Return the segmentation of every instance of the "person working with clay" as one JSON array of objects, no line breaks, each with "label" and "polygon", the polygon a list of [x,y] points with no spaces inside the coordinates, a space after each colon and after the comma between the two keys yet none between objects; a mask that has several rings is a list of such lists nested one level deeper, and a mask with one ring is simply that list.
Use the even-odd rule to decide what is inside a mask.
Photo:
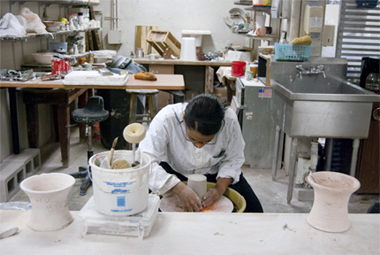
[{"label": "person working with clay", "polygon": [[[244,155],[244,149],[245,143],[243,139],[237,117],[233,110],[229,108],[225,108],[217,98],[208,94],[202,94],[195,97],[189,102],[169,105],[164,108],[155,116],[150,125],[145,138],[140,144],[139,149],[150,156],[152,160],[149,181],[149,186],[152,191],[160,195],[170,191],[177,194],[185,211],[192,212],[197,212],[206,207],[211,205],[220,199],[228,186],[240,193],[246,199],[246,207],[245,212],[263,212],[261,204],[251,187],[243,176],[241,168],[245,160]],[[207,177],[207,181],[216,183],[215,187],[208,190],[200,200],[195,192],[181,181],[186,181],[188,176],[193,174],[202,174]]]}]

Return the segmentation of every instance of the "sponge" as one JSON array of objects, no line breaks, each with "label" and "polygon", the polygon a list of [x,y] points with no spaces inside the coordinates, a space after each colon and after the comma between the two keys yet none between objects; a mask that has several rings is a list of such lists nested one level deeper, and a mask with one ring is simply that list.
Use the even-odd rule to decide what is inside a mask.
[{"label": "sponge", "polygon": [[310,45],[312,42],[312,40],[310,36],[309,35],[305,35],[305,36],[293,39],[291,42],[291,44],[302,45]]}]

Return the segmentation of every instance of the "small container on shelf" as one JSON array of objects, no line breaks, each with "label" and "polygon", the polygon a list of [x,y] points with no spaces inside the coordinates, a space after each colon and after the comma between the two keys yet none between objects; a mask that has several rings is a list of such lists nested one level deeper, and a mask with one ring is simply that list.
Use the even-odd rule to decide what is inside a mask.
[{"label": "small container on shelf", "polygon": [[279,61],[306,61],[309,59],[310,55],[311,45],[303,45],[289,44],[285,44],[275,43],[275,59]]}]

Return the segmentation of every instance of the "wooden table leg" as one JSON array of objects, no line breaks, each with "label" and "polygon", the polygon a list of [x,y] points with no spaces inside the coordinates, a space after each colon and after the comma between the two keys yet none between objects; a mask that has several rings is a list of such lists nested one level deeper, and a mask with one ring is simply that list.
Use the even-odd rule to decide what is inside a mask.
[{"label": "wooden table leg", "polygon": [[61,150],[62,164],[64,168],[67,168],[69,164],[70,153],[69,148],[70,150],[70,127],[66,124],[70,123],[70,108],[69,104],[59,104],[57,105],[58,113],[58,128],[59,138]]},{"label": "wooden table leg", "polygon": [[39,126],[38,109],[38,105],[36,104],[26,104],[26,108],[27,126],[28,139],[30,148],[39,148]]}]

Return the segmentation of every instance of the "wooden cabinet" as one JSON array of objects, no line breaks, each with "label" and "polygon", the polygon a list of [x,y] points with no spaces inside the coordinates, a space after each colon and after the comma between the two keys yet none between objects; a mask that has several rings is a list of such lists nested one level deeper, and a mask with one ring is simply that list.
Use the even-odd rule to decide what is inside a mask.
[{"label": "wooden cabinet", "polygon": [[[164,107],[169,104],[173,103],[174,100],[172,95],[166,92],[162,91],[161,90],[158,94],[157,103],[156,102],[157,110],[157,111],[161,110]],[[174,65],[161,65],[151,64],[153,65],[149,65],[148,70],[153,73],[156,74],[174,74]]]},{"label": "wooden cabinet", "polygon": [[[185,101],[189,100],[195,96],[202,93],[208,93],[216,95],[223,102],[227,102],[227,87],[214,88],[214,82],[216,78],[217,80],[216,73],[220,66],[231,66],[231,62],[201,61],[168,60],[150,60],[146,58],[136,58],[134,61],[145,66],[150,71],[154,73],[181,74],[184,76],[185,86]],[[163,96],[161,96],[161,103],[165,103],[162,100]],[[161,109],[159,105],[157,109]]]},{"label": "wooden cabinet", "polygon": [[369,133],[368,138],[362,140],[359,149],[359,154],[356,177],[357,177],[361,184],[361,186],[357,193],[366,194],[379,194],[380,192],[380,151],[380,130],[379,111],[380,103],[374,103],[372,111],[373,115],[371,118]]}]

